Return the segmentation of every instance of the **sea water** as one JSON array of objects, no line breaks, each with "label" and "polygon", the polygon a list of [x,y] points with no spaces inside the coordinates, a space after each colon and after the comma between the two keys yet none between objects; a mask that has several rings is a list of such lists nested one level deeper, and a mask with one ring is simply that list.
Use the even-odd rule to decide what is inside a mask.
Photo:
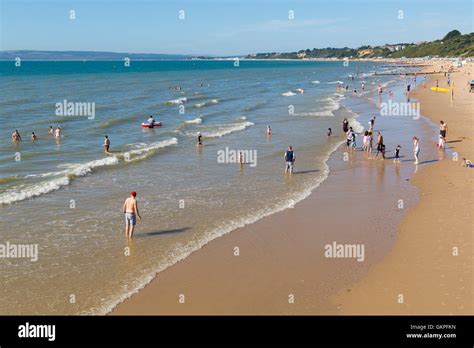
[{"label": "sea water", "polygon": [[[332,152],[345,140],[340,127],[343,118],[348,118],[356,131],[364,130],[345,100],[375,96],[378,84],[385,86],[398,81],[399,77],[374,75],[376,71],[396,70],[398,68],[369,62],[355,62],[346,66],[341,62],[266,61],[192,60],[188,61],[132,61],[129,67],[119,61],[23,62],[19,68],[12,62],[0,62],[0,243],[38,245],[38,259],[4,258],[0,260],[0,314],[103,314],[148,283],[154,276],[212,240],[263,217],[294,206],[316,188],[330,174],[326,162]],[[130,191],[136,191],[142,220],[138,222],[133,241],[126,241],[122,205]],[[255,165],[238,161],[218,160],[222,150],[255,154]],[[296,154],[295,173],[290,177],[284,175],[284,153],[288,145],[292,145]],[[151,115],[164,126],[151,129],[139,127]],[[48,134],[49,125],[63,129],[59,140]],[[102,146],[105,134],[111,139],[110,155],[104,154]],[[12,143],[10,136],[17,128],[23,137],[22,143]],[[80,105],[94,106],[94,114],[77,111]],[[340,83],[350,85],[348,92],[336,89]],[[198,133],[202,133],[204,146],[196,146]],[[39,137],[36,141],[29,140],[32,131]],[[334,136],[327,138],[327,128],[332,128]],[[271,135],[267,136],[267,126],[271,126]],[[69,102],[75,107],[66,111]]]}]

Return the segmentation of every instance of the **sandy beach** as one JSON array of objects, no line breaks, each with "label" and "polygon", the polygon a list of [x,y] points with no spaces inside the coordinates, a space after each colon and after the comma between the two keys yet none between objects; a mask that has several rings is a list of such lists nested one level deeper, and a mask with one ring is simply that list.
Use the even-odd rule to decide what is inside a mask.
[{"label": "sandy beach", "polygon": [[[381,162],[367,160],[362,153],[355,154],[347,164],[340,160],[346,148],[342,146],[328,162],[332,174],[309,197],[294,207],[268,217],[217,239],[178,263],[162,272],[147,286],[115,308],[113,315],[146,314],[415,314],[472,313],[472,224],[469,213],[472,202],[472,170],[461,167],[461,161],[445,160],[432,141],[437,129],[424,126],[415,134],[425,141],[420,168],[412,166],[411,149],[406,148],[402,166],[394,166],[390,159]],[[452,75],[456,88],[452,106],[448,93],[436,93],[428,89],[437,81],[434,74],[427,85],[413,92],[410,97],[420,101],[422,114],[437,124],[441,118],[448,124],[448,146],[462,157],[472,158],[472,124],[470,110],[472,99],[468,92],[466,68]],[[325,257],[324,247],[336,241],[340,243],[357,243],[365,246],[365,258],[362,263],[352,259],[333,259]],[[403,196],[404,209],[397,209],[395,201]],[[428,66],[425,71],[440,70],[440,66]],[[382,124],[384,134],[392,135],[389,128]],[[412,134],[409,128],[403,133],[406,138]],[[437,163],[423,164],[424,160]]]},{"label": "sandy beach", "polygon": [[[474,228],[472,217],[474,172],[470,169],[461,167],[461,157],[471,159],[473,155],[473,94],[469,93],[467,82],[474,77],[474,68],[472,64],[451,75],[455,88],[452,104],[449,93],[437,93],[429,89],[438,82],[440,87],[446,87],[446,78],[444,74],[431,76],[426,88],[420,87],[411,96],[420,100],[422,114],[438,124],[441,119],[448,124],[447,140],[449,147],[458,153],[459,161],[447,160],[441,161],[421,170],[415,174],[412,182],[420,191],[420,201],[407,215],[400,225],[395,246],[386,258],[372,269],[364,280],[353,287],[350,293],[342,293],[333,299],[341,306],[343,314],[474,314],[472,241]],[[432,67],[426,67],[425,71],[439,71],[451,64],[444,62],[435,62]],[[399,303],[399,295],[403,295],[403,303]]]}]

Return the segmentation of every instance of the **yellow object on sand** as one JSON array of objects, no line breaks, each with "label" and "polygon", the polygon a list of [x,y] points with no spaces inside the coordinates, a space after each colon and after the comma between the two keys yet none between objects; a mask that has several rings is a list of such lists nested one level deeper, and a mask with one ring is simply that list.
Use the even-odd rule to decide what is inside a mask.
[{"label": "yellow object on sand", "polygon": [[431,90],[439,92],[449,92],[449,89],[447,88],[435,87],[431,87]]}]

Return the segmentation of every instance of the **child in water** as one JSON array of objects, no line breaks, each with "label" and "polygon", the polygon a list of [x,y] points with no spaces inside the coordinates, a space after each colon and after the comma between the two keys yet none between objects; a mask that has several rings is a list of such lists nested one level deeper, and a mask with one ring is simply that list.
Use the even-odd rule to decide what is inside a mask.
[{"label": "child in water", "polygon": [[332,129],[330,128],[328,128],[327,135],[329,138],[332,134]]},{"label": "child in water", "polygon": [[395,150],[395,157],[393,162],[396,163],[400,163],[400,159],[399,152],[401,148],[400,144],[399,146],[398,144]]}]

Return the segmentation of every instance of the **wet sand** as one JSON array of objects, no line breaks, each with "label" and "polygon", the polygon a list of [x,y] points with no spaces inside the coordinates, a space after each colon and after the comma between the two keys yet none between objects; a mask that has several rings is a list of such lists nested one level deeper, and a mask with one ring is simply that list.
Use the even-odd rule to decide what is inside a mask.
[{"label": "wet sand", "polygon": [[[340,303],[331,299],[337,293],[351,291],[352,285],[364,278],[369,270],[382,261],[393,247],[397,236],[397,227],[405,214],[417,202],[417,189],[409,182],[414,170],[409,153],[405,154],[400,165],[393,164],[391,159],[374,161],[366,159],[363,152],[357,151],[349,156],[349,161],[342,160],[346,147],[342,147],[334,153],[328,163],[331,170],[329,177],[306,199],[286,210],[234,231],[213,241],[183,260],[157,275],[155,279],[136,294],[116,307],[112,315],[192,314],[337,314],[341,311]],[[365,249],[365,259],[360,263],[354,258],[325,258],[325,246],[334,242],[341,244],[362,244]],[[386,139],[391,139],[390,144],[394,146],[395,131],[380,120]],[[431,127],[417,126],[426,138],[434,131]],[[436,152],[432,151],[430,160],[437,161]],[[402,210],[397,204],[400,198],[405,202]],[[410,133],[405,132],[402,137],[408,137]],[[361,124],[368,121],[360,119]],[[298,174],[296,169],[294,181]]]},{"label": "wet sand", "polygon": [[[146,287],[116,308],[113,314],[301,314],[334,313],[338,309],[327,301],[330,295],[348,286],[365,275],[370,266],[380,261],[394,244],[396,222],[404,212],[397,209],[393,192],[403,189],[414,203],[416,196],[415,192],[405,179],[411,174],[407,167],[401,168],[398,174],[394,167],[386,169],[381,162],[364,162],[361,152],[358,160],[351,163],[342,162],[343,151],[337,151],[330,162],[332,171],[328,179],[307,198],[289,209],[265,218],[213,241],[184,260],[162,272]],[[334,241],[341,243],[359,243],[365,245],[365,260],[359,263],[354,259],[329,259],[324,257],[324,246]],[[360,204],[365,196],[374,202],[368,205]],[[180,293],[185,295],[185,304],[179,302]],[[376,210],[386,212],[381,216],[377,216]],[[239,248],[239,256],[235,256],[235,247]],[[293,294],[295,303],[289,303]]]},{"label": "wet sand", "polygon": [[[270,216],[215,240],[190,256],[161,273],[147,286],[115,309],[112,315],[155,314],[421,314],[472,314],[472,221],[470,214],[472,203],[472,171],[449,159],[430,164],[438,154],[436,147],[426,150],[435,129],[426,126],[421,133],[418,127],[417,135],[422,139],[421,162],[428,162],[417,167],[412,164],[411,148],[405,148],[401,165],[395,165],[389,159],[384,162],[366,160],[363,153],[358,152],[347,162],[341,161],[345,147],[341,147],[328,162],[332,173],[310,196],[290,209]],[[472,159],[472,123],[468,107],[471,101],[459,91],[459,99],[451,107],[448,95],[431,94],[428,87],[411,94],[421,100],[421,112],[437,123],[441,114],[449,126],[448,141],[463,141],[450,143],[452,149]],[[361,262],[348,258],[325,258],[324,247],[334,241],[341,243],[359,243],[365,245],[365,260]],[[396,203],[402,196],[405,209],[398,209]],[[386,139],[390,138],[390,129],[383,129]]]},{"label": "wet sand", "polygon": [[[422,114],[437,124],[441,119],[448,124],[447,142],[449,146],[458,153],[459,161],[454,161],[450,158],[419,170],[415,175],[412,182],[420,191],[420,200],[416,206],[410,210],[400,225],[397,240],[394,248],[382,262],[369,271],[367,277],[353,287],[350,292],[341,292],[332,299],[341,309],[341,313],[348,314],[474,314],[473,279],[473,246],[472,242],[474,227],[472,216],[472,209],[474,202],[473,187],[474,169],[464,168],[460,165],[461,156],[473,160],[473,135],[474,93],[468,93],[467,81],[474,79],[474,68],[472,64],[451,75],[455,84],[453,103],[449,93],[437,93],[429,89],[438,82],[440,87],[446,87],[446,78],[444,74],[431,76],[426,88],[420,87],[411,95],[420,100]],[[446,70],[446,63],[436,62],[433,67],[426,68],[427,71],[440,70],[442,64]],[[403,295],[403,302],[399,303],[400,295]]]}]

